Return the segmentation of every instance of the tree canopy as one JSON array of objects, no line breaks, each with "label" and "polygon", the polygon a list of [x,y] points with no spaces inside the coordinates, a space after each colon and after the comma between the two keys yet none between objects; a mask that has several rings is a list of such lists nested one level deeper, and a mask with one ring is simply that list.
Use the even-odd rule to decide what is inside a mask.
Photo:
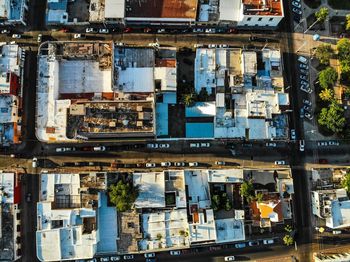
[{"label": "tree canopy", "polygon": [[240,194],[247,199],[248,202],[252,201],[254,198],[255,197],[254,188],[252,181],[251,180],[249,181],[244,181],[241,185],[240,190]]},{"label": "tree canopy", "polygon": [[322,126],[324,126],[335,133],[339,133],[342,132],[346,122],[346,120],[343,114],[344,109],[334,102],[332,102],[329,106],[328,108],[322,108],[318,118],[318,123]]},{"label": "tree canopy", "polygon": [[195,102],[195,96],[192,94],[184,94],[183,96],[183,100],[184,104],[188,107],[190,107],[194,106]]},{"label": "tree canopy", "polygon": [[329,14],[329,12],[328,8],[324,7],[321,7],[323,8],[319,8],[321,9],[315,13],[315,18],[316,16],[317,21],[322,22],[324,22],[327,18]]},{"label": "tree canopy", "polygon": [[322,90],[321,91],[319,94],[320,99],[324,101],[330,101],[334,99],[334,94],[333,90],[329,88],[326,88]]},{"label": "tree canopy", "polygon": [[350,173],[347,173],[344,177],[341,182],[341,186],[349,193],[350,193]]},{"label": "tree canopy", "polygon": [[138,187],[133,187],[132,183],[124,182],[120,180],[116,185],[112,185],[110,186],[109,191],[110,202],[114,204],[115,205],[117,210],[121,212],[124,212],[131,209],[132,204],[134,203],[138,195]]},{"label": "tree canopy", "polygon": [[320,61],[320,63],[325,65],[329,65],[329,61],[332,56],[334,52],[330,44],[323,44],[319,46],[318,46],[315,53],[316,58]]},{"label": "tree canopy", "polygon": [[350,73],[350,40],[347,38],[341,38],[337,43],[338,56],[340,61],[340,66],[342,73]]},{"label": "tree canopy", "polygon": [[319,74],[319,78],[320,86],[325,89],[333,86],[337,80],[338,79],[338,75],[335,69],[331,67],[327,67],[326,69],[322,70]]},{"label": "tree canopy", "polygon": [[346,30],[350,30],[350,15],[349,13],[346,17],[345,26],[346,26]]},{"label": "tree canopy", "polygon": [[294,241],[293,237],[288,234],[287,234],[283,237],[283,241],[286,246],[289,246],[293,244],[294,242]]}]

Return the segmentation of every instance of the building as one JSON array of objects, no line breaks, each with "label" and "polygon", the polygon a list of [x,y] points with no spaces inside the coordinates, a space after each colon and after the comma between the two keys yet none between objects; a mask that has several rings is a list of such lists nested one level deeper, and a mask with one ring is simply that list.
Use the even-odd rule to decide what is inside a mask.
[{"label": "building", "polygon": [[22,84],[23,70],[24,54],[21,48],[15,44],[8,44],[2,43],[0,46],[1,57],[0,58],[0,144],[4,146],[8,146],[12,144],[20,143],[21,139],[21,124],[22,94]]},{"label": "building", "polygon": [[20,238],[21,234],[20,215],[20,201],[21,197],[20,192],[20,186],[17,174],[13,173],[1,173],[0,176],[0,251],[0,261],[18,261],[21,257],[21,251]]},{"label": "building", "polygon": [[75,141],[102,138],[123,138],[127,137],[154,138],[156,134],[155,92],[174,92],[176,88],[176,69],[175,50],[171,48],[161,49],[156,53],[154,48],[132,47],[123,46],[109,42],[92,43],[88,42],[80,43],[67,42],[63,43],[50,42],[40,50],[38,62],[38,74],[36,132],[37,137],[40,141],[51,142],[71,142]]},{"label": "building", "polygon": [[[235,138],[255,140],[260,139],[286,139],[288,135],[288,117],[286,113],[289,107],[289,99],[288,94],[284,92],[283,71],[280,51],[267,49],[257,50],[244,50],[236,48],[198,48],[196,52],[195,65],[195,89],[197,94],[204,92],[215,97],[215,101],[197,103],[194,107],[186,108],[186,118],[194,118],[198,120],[186,122],[186,137],[223,138]],[[200,127],[208,132],[193,132]]]},{"label": "building", "polygon": [[37,204],[37,223],[36,242],[37,256],[40,261],[58,261],[87,259],[91,258],[96,254],[115,252],[116,248],[116,220],[115,207],[107,207],[107,198],[105,194],[106,188],[106,173],[58,174],[42,173],[40,180],[39,202]]},{"label": "building", "polygon": [[28,5],[29,1],[27,0],[1,0],[0,3],[0,25],[26,25],[26,17],[28,14]]},{"label": "building", "polygon": [[319,190],[311,192],[312,208],[313,214],[322,219],[326,220],[326,226],[332,229],[341,229],[350,227],[350,212],[349,214],[350,206],[350,201],[345,190],[346,189],[329,189],[327,190]]}]

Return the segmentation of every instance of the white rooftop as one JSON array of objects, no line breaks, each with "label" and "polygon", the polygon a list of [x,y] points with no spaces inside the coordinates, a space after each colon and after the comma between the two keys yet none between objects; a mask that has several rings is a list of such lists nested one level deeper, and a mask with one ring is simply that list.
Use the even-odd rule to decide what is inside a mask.
[{"label": "white rooftop", "polygon": [[236,241],[241,241],[245,240],[244,220],[231,218],[226,218],[228,219],[219,219],[215,220],[216,228],[216,232],[217,238],[216,242],[219,243],[229,242]]},{"label": "white rooftop", "polygon": [[11,72],[15,73],[18,77],[20,74],[19,61],[19,51],[21,50],[17,44],[12,44],[0,43],[1,48],[0,65],[0,93],[9,93],[10,89],[10,82],[8,77],[7,74]]},{"label": "white rooftop", "polygon": [[243,183],[243,169],[218,169],[214,170],[208,170],[208,182],[213,183]]},{"label": "white rooftop", "polygon": [[124,0],[105,0],[105,18],[107,19],[111,18],[113,19],[124,18],[125,2]]},{"label": "white rooftop", "polygon": [[241,20],[240,17],[242,12],[240,7],[241,5],[241,0],[220,0],[220,16],[219,20],[222,21],[237,21]]},{"label": "white rooftop", "polygon": [[155,67],[154,73],[156,81],[157,80],[161,80],[161,90],[164,91],[172,91],[176,92],[177,89],[175,88],[177,87],[176,82],[176,76],[177,72],[176,68],[170,67]]},{"label": "white rooftop", "polygon": [[[190,241],[191,243],[202,242],[216,241],[217,240],[216,229],[213,210],[211,209],[207,209],[202,212],[198,213],[199,217],[199,221],[198,223],[194,223],[189,225],[189,229]],[[205,216],[203,212],[207,212]]]},{"label": "white rooftop", "polygon": [[139,186],[139,194],[135,202],[135,208],[160,208],[165,207],[165,187],[164,172],[149,172],[145,173],[133,173],[133,182],[134,186]]},{"label": "white rooftop", "polygon": [[14,179],[15,177],[14,173],[0,173],[0,203],[14,204],[14,191],[15,183]]},{"label": "white rooftop", "polygon": [[117,66],[114,70],[118,72],[118,84],[116,88],[123,92],[127,93],[140,92],[144,92],[149,93],[154,91],[154,75],[153,68],[141,67],[128,67],[123,70]]},{"label": "white rooftop", "polygon": [[197,203],[199,208],[210,208],[211,204],[209,188],[208,179],[208,170],[186,170],[185,173],[185,182],[188,187],[188,201],[192,204]]},{"label": "white rooftop", "polygon": [[8,123],[12,123],[17,122],[18,118],[18,108],[19,102],[17,97],[12,95],[0,95],[0,122],[1,124]]},{"label": "white rooftop", "polygon": [[335,229],[345,228],[350,227],[350,200],[342,201],[337,200],[333,200],[331,204],[331,215],[330,217],[326,219],[326,226]]}]

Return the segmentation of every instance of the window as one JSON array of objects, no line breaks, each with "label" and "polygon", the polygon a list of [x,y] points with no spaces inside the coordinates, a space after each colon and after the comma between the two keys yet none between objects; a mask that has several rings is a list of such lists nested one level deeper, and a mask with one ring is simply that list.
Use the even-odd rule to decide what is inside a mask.
[{"label": "window", "polygon": [[251,17],[249,17],[248,16],[247,21],[251,21]]},{"label": "window", "polygon": [[244,26],[248,26],[248,24],[244,24]]},{"label": "window", "polygon": [[261,16],[259,19],[258,17],[258,21],[261,21],[262,20]]},{"label": "window", "polygon": [[257,27],[260,25],[256,24],[254,25]]},{"label": "window", "polygon": [[274,18],[269,18],[269,21],[273,21]]}]

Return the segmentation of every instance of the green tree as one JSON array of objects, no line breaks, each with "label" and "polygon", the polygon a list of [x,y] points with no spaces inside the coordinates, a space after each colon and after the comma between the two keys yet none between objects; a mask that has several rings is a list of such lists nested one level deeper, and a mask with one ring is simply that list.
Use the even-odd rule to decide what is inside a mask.
[{"label": "green tree", "polygon": [[320,61],[320,63],[325,65],[329,65],[329,61],[332,56],[334,52],[330,44],[323,44],[319,46],[318,46],[315,53],[316,58]]},{"label": "green tree", "polygon": [[115,205],[117,210],[121,212],[124,212],[131,209],[132,204],[134,203],[138,195],[138,188],[133,186],[132,184],[127,182],[125,184],[123,181],[119,181],[116,185],[111,185],[109,189],[109,192],[110,202],[114,204]]},{"label": "green tree", "polygon": [[319,78],[320,86],[325,89],[326,88],[328,88],[334,85],[338,78],[338,75],[336,71],[331,67],[327,67],[326,69],[322,70],[319,74]]},{"label": "green tree", "polygon": [[327,18],[329,14],[329,12],[328,8],[324,7],[321,7],[323,8],[319,8],[321,9],[315,13],[315,16],[318,22],[324,22]]},{"label": "green tree", "polygon": [[228,199],[230,198],[226,198],[226,200],[224,208],[226,211],[230,211],[232,208],[232,204],[230,200]]},{"label": "green tree", "polygon": [[264,197],[263,193],[260,192],[256,194],[256,201],[258,202],[262,202],[263,200],[263,195]]},{"label": "green tree", "polygon": [[349,193],[350,193],[350,173],[347,173],[344,177],[341,182],[341,186]]},{"label": "green tree", "polygon": [[326,88],[322,90],[321,91],[319,94],[320,99],[324,101],[330,101],[334,99],[334,94],[333,90],[329,88]]},{"label": "green tree", "polygon": [[195,98],[193,94],[184,94],[183,96],[183,100],[184,104],[188,107],[190,107],[194,106],[195,102]]},{"label": "green tree", "polygon": [[346,24],[345,27],[346,25],[346,30],[350,30],[350,14],[346,15]]},{"label": "green tree", "polygon": [[322,108],[320,114],[318,118],[318,123],[322,126],[324,126],[335,133],[339,133],[342,132],[346,122],[346,119],[344,118],[343,111],[344,111],[339,105],[334,102],[332,102],[329,106],[328,108]]},{"label": "green tree", "polygon": [[220,208],[221,204],[221,200],[219,195],[218,194],[214,194],[213,196],[212,194],[211,200],[211,204],[212,208],[214,211],[218,211]]},{"label": "green tree", "polygon": [[248,202],[251,202],[255,196],[253,183],[252,182],[251,180],[247,181],[244,181],[241,185],[240,190],[240,194],[247,199]]},{"label": "green tree", "polygon": [[283,241],[286,246],[289,246],[293,244],[294,242],[294,241],[293,237],[288,234],[287,234],[283,237]]},{"label": "green tree", "polygon": [[350,73],[350,40],[347,38],[341,38],[337,43],[338,57],[340,61],[340,68],[343,74],[344,73]]},{"label": "green tree", "polygon": [[291,233],[292,232],[292,228],[290,224],[289,226],[288,223],[284,228],[286,232]]}]

